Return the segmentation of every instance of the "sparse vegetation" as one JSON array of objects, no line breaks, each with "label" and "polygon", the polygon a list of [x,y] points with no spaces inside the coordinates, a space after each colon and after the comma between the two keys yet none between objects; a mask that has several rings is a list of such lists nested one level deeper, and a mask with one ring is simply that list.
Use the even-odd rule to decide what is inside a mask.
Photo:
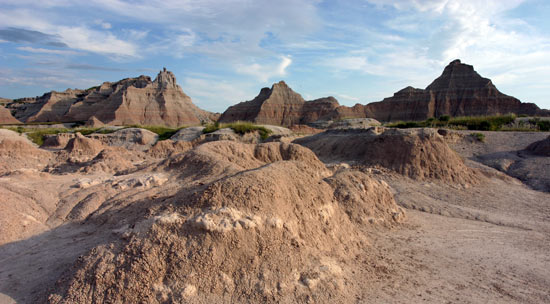
[{"label": "sparse vegetation", "polygon": [[529,120],[530,123],[536,126],[539,131],[550,131],[550,120],[542,120],[539,118],[535,118]]},{"label": "sparse vegetation", "polygon": [[39,146],[43,144],[46,136],[49,135],[53,135],[61,133],[74,133],[79,132],[84,135],[88,135],[94,133],[108,134],[116,131],[115,129],[95,128],[45,128],[27,127],[20,126],[16,127],[8,127],[7,129],[11,130],[20,134],[25,134],[33,142]]},{"label": "sparse vegetation", "polygon": [[40,146],[44,143],[45,136],[54,134],[71,132],[71,130],[70,129],[60,128],[44,128],[40,129],[29,129],[25,131],[26,134],[28,138],[36,144]]},{"label": "sparse vegetation", "polygon": [[150,126],[134,125],[130,125],[132,126],[128,126],[128,127],[145,129],[157,134],[159,137],[158,141],[168,139],[176,133],[181,129],[186,128],[184,127],[176,128],[172,128],[161,126]]},{"label": "sparse vegetation", "polygon": [[229,128],[238,134],[242,135],[246,133],[257,131],[259,134],[262,140],[267,139],[272,132],[268,129],[262,126],[255,125],[249,122],[238,122],[226,124],[220,124],[218,122],[206,126],[202,133],[211,133],[224,128]]},{"label": "sparse vegetation", "polygon": [[485,142],[485,135],[482,133],[472,133],[471,136],[472,136],[477,140],[481,142]]},{"label": "sparse vegetation", "polygon": [[404,128],[438,127],[446,127],[454,129],[480,130],[485,131],[489,131],[508,130],[504,126],[512,124],[517,117],[513,114],[507,114],[509,115],[487,116],[450,117],[448,115],[444,115],[438,118],[439,119],[431,118],[424,121],[415,121],[397,122],[388,124],[387,127]]}]

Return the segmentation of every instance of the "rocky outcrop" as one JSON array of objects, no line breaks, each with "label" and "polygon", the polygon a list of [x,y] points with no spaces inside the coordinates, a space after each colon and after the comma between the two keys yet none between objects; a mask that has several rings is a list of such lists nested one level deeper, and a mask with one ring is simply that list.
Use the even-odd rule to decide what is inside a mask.
[{"label": "rocky outcrop", "polygon": [[393,97],[386,98],[380,102],[369,103],[365,106],[356,106],[356,113],[363,114],[381,121],[410,120],[422,120],[432,117],[438,117],[443,115],[460,116],[496,115],[509,113],[533,115],[545,115],[547,111],[541,110],[533,103],[523,103],[518,99],[501,93],[494,85],[491,80],[480,76],[471,65],[464,64],[459,60],[455,60],[446,67],[441,76],[436,79],[425,89],[420,89],[408,87],[396,92]]},{"label": "rocky outcrop", "polygon": [[219,120],[221,122],[249,121],[261,124],[288,126],[313,122],[330,115],[339,105],[337,100],[332,97],[318,99],[311,101],[305,101],[300,94],[293,91],[283,80],[269,88],[263,88],[258,96],[252,100],[240,103],[230,107],[222,114]]},{"label": "rocky outcrop", "polygon": [[529,145],[526,149],[527,150],[534,154],[541,156],[546,156],[550,157],[550,136],[545,139],[540,141],[535,142]]},{"label": "rocky outcrop", "polygon": [[1,105],[0,106],[0,125],[9,124],[20,124],[21,122],[14,117],[12,115],[10,110]]},{"label": "rocky outcrop", "polygon": [[211,113],[200,109],[193,104],[190,97],[185,94],[177,84],[173,73],[163,69],[152,82],[149,76],[124,79],[114,83],[106,82],[99,86],[84,90],[73,90],[69,89],[63,92],[53,92],[47,93],[40,97],[21,99],[7,105],[15,114],[16,118],[24,122],[54,122],[94,121],[112,125],[158,125],[174,127],[185,125],[197,124],[210,121],[217,118]]}]

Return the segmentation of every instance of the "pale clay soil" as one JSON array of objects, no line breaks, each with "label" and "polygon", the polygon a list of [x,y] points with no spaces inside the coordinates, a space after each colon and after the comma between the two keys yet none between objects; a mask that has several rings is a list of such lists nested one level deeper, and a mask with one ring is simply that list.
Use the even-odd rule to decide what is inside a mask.
[{"label": "pale clay soil", "polygon": [[[8,163],[1,165],[14,173],[0,175],[0,207],[8,211],[1,219],[0,258],[0,303],[32,303],[48,301],[49,295],[67,291],[63,302],[57,297],[49,297],[52,303],[72,303],[80,296],[77,289],[92,285],[77,270],[85,270],[96,275],[103,268],[96,268],[90,250],[102,244],[101,255],[125,257],[116,242],[128,241],[127,251],[139,250],[144,235],[129,222],[125,225],[124,218],[144,218],[154,210],[162,210],[161,202],[174,203],[172,211],[200,218],[190,206],[178,206],[171,197],[204,203],[203,197],[223,202],[224,189],[233,189],[242,195],[254,197],[255,193],[239,192],[240,183],[272,176],[286,181],[295,177],[302,183],[289,193],[271,199],[287,209],[284,198],[311,200],[333,199],[327,176],[346,185],[355,178],[335,175],[341,166],[364,172],[364,184],[373,188],[378,198],[387,197],[386,182],[395,199],[384,201],[384,210],[372,211],[384,225],[371,225],[347,219],[344,210],[331,209],[327,227],[348,227],[353,231],[346,237],[346,231],[318,234],[310,231],[311,242],[300,232],[300,238],[283,234],[272,239],[269,228],[258,228],[258,238],[284,247],[285,242],[299,240],[302,250],[289,257],[292,267],[309,268],[307,258],[339,261],[329,277],[304,277],[305,272],[298,276],[301,285],[277,298],[268,283],[259,291],[252,291],[251,302],[345,303],[550,303],[550,182],[549,157],[534,156],[521,151],[529,144],[547,138],[550,133],[485,132],[485,143],[474,141],[466,130],[443,136],[445,142],[462,157],[469,173],[458,183],[428,178],[414,179],[385,168],[373,168],[355,164],[343,165],[334,159],[324,160],[330,170],[326,171],[307,151],[289,152],[273,145],[265,149],[280,149],[281,156],[266,152],[251,156],[240,145],[221,152],[227,159],[206,169],[204,175],[194,176],[178,166],[186,160],[175,159],[168,163],[146,168],[143,154],[134,153],[142,167],[117,175],[108,171],[77,172],[73,169],[62,173],[42,174],[41,153],[28,169],[16,169]],[[270,212],[300,228],[317,222],[303,222],[294,215],[311,216],[300,208],[290,215],[260,204],[252,206],[245,202],[234,207]],[[177,297],[169,291],[158,291],[152,302],[176,302],[207,303],[209,298],[197,300],[198,290],[187,288]],[[171,234],[187,227],[175,220],[151,235],[174,246],[180,246]],[[221,159],[205,148],[191,159],[194,164],[207,158]],[[276,180],[273,186],[257,189],[257,198],[270,198],[269,193],[282,180]],[[405,217],[389,224],[395,216],[395,203],[405,210]],[[253,277],[264,277],[266,273],[260,265],[249,268]],[[246,299],[247,292],[232,286],[233,299]],[[189,227],[200,244],[212,241]],[[259,242],[250,244],[270,257],[270,251]],[[219,239],[228,246],[243,239]],[[316,282],[329,291],[317,290],[308,282]],[[303,193],[304,189],[317,189],[319,196]],[[239,265],[224,265],[227,271],[238,271]],[[308,163],[303,168],[293,163],[292,159]],[[137,202],[133,210],[121,202]],[[333,244],[346,249],[324,247],[322,243]],[[248,159],[242,163],[230,153]],[[320,202],[311,207],[328,208]],[[99,181],[100,184],[83,185],[89,181]],[[325,261],[319,270],[332,264]],[[230,216],[241,216],[236,210]],[[178,171],[166,171],[174,166]],[[226,296],[220,302],[230,302]],[[236,285],[239,277],[232,277]],[[193,258],[200,262],[201,255]],[[211,290],[219,291],[214,284]]]}]

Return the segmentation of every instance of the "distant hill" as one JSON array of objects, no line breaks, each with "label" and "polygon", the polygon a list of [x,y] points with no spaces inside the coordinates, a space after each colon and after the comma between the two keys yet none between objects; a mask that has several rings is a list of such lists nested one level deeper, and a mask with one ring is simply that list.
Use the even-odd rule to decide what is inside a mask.
[{"label": "distant hill", "polygon": [[309,123],[322,119],[328,118],[339,105],[338,101],[332,97],[323,98],[306,102],[299,93],[294,92],[284,81],[282,81],[274,84],[271,88],[263,88],[258,95],[252,100],[240,103],[230,107],[222,114],[219,120],[220,122],[249,121],[262,124],[270,124],[286,126]]},{"label": "distant hill", "polygon": [[385,98],[382,102],[368,103],[364,112],[381,121],[410,120],[424,120],[431,117],[439,117],[443,115],[460,116],[494,115],[510,113],[532,115],[548,115],[548,111],[541,110],[534,103],[523,103],[518,99],[501,93],[494,85],[491,80],[480,76],[471,65],[464,64],[459,60],[455,60],[446,67],[441,75],[423,90],[410,87],[405,88],[395,93],[393,97]]},{"label": "distant hill", "polygon": [[455,60],[446,67],[441,76],[436,79],[425,89],[407,87],[399,91],[392,97],[365,105],[357,104],[353,107],[341,106],[335,98],[328,97],[313,101],[304,101],[302,97],[291,89],[283,82],[275,83],[271,89],[265,87],[255,99],[237,104],[227,109],[219,119],[223,122],[242,120],[264,123],[279,124],[285,126],[308,123],[320,120],[350,118],[373,118],[380,121],[411,120],[424,120],[431,117],[438,117],[443,115],[462,116],[494,115],[511,113],[520,114],[546,116],[550,116],[550,111],[542,110],[532,103],[523,103],[518,99],[501,93],[489,79],[481,77],[470,65],[464,64],[459,60]]}]

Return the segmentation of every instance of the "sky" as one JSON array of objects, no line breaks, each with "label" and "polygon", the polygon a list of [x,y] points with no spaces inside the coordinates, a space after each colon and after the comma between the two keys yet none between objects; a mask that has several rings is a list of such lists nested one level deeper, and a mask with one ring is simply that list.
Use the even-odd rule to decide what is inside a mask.
[{"label": "sky", "polygon": [[343,105],[364,104],[382,99],[407,86],[424,88],[440,75],[447,64],[456,58],[472,66],[483,76],[491,79],[500,91],[526,102],[535,102],[540,108],[550,108],[550,0],[395,0],[332,1],[310,0],[135,0],[0,0],[0,97],[13,98],[37,96],[52,90],[62,91],[68,88],[85,89],[102,83],[142,75],[154,77],[164,67],[173,72],[184,92],[201,108],[221,113],[230,105],[254,98],[262,88],[282,80],[307,100],[333,95]]}]

